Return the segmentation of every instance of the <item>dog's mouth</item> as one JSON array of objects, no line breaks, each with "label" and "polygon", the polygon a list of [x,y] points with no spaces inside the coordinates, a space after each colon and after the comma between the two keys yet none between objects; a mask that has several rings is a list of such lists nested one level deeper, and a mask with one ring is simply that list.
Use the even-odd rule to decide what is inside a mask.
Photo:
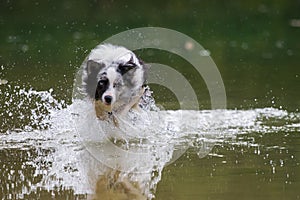
[{"label": "dog's mouth", "polygon": [[112,110],[112,103],[110,102],[111,103],[100,101],[102,100],[96,100],[95,103],[97,108],[103,111],[107,112],[111,112]]},{"label": "dog's mouth", "polygon": [[111,106],[111,103],[103,102],[103,104],[107,106]]}]

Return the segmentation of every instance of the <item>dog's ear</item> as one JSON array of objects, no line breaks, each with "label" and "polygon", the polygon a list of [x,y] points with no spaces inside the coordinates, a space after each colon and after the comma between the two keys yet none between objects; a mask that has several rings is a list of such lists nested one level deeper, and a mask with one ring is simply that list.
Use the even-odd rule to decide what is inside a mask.
[{"label": "dog's ear", "polygon": [[105,66],[103,63],[97,62],[94,60],[88,60],[86,66],[87,73],[88,75],[92,74],[97,75],[101,69]]},{"label": "dog's ear", "polygon": [[104,69],[105,65],[102,63],[100,63],[93,60],[88,60],[86,63],[85,71],[83,79],[83,84],[86,92],[90,98],[94,98],[98,80],[97,79],[98,74],[103,67]]},{"label": "dog's ear", "polygon": [[118,72],[122,75],[126,74],[127,72],[137,67],[137,65],[133,63],[127,63],[125,64],[120,64],[117,69],[117,73]]}]

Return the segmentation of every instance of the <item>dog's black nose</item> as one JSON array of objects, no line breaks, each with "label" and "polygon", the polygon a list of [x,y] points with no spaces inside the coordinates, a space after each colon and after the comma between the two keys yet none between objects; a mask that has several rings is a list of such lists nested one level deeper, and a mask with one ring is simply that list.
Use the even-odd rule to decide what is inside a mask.
[{"label": "dog's black nose", "polygon": [[107,104],[111,104],[112,100],[112,96],[108,95],[107,94],[104,98],[104,99]]}]

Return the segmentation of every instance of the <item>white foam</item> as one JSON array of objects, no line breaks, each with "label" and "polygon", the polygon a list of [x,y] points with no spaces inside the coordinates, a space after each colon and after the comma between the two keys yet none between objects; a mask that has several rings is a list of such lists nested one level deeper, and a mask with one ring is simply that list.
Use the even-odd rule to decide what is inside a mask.
[{"label": "white foam", "polygon": [[[24,128],[17,131],[10,130],[5,134],[0,134],[1,148],[21,148],[25,146],[39,147],[53,151],[46,156],[42,154],[28,163],[36,167],[36,174],[43,174],[43,180],[37,184],[31,184],[31,191],[40,186],[51,189],[55,186],[72,187],[77,194],[92,193],[98,176],[110,167],[122,170],[121,175],[138,182],[149,199],[153,197],[156,186],[160,180],[163,168],[177,159],[189,148],[195,148],[200,159],[209,154],[215,143],[223,140],[228,137],[233,138],[238,134],[257,132],[284,131],[299,131],[299,113],[292,113],[272,108],[267,108],[248,110],[208,110],[198,111],[188,110],[166,111],[144,111],[140,113],[130,112],[128,118],[117,118],[120,122],[120,128],[116,128],[105,122],[99,121],[95,116],[92,103],[84,100],[75,100],[72,105],[66,107],[54,98],[51,91],[36,91],[32,90],[26,91],[21,88],[18,92],[25,98],[31,99],[35,94],[41,98],[36,107],[42,106],[50,112],[41,118],[35,107],[33,110],[29,129]],[[292,122],[281,126],[268,125],[268,119],[284,120]],[[34,123],[41,124],[47,124],[48,126],[40,130],[33,128]],[[46,168],[39,163],[49,163]],[[21,107],[25,99],[18,103]]]}]

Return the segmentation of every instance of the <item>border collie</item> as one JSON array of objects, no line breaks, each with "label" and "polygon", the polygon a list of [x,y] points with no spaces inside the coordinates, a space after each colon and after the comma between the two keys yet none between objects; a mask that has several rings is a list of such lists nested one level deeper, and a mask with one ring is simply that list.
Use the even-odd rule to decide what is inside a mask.
[{"label": "border collie", "polygon": [[145,94],[147,89],[145,86],[146,76],[149,66],[144,64],[133,52],[123,47],[109,44],[101,44],[91,51],[91,52],[83,64],[83,86],[85,91],[90,98],[94,99],[95,109],[97,117],[101,120],[112,121],[117,127],[118,125],[117,117],[127,114],[130,109],[137,108],[142,104],[143,95]]}]

